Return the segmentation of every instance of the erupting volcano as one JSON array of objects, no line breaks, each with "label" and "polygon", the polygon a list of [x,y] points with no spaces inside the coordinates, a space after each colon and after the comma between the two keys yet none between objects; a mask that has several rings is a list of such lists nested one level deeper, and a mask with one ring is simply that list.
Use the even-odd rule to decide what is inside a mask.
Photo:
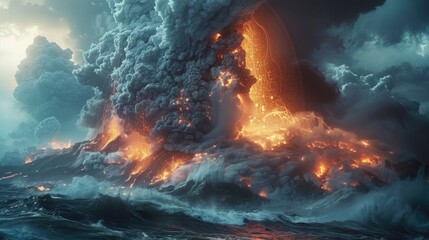
[{"label": "erupting volcano", "polygon": [[[206,70],[208,76],[201,82],[208,90],[206,96],[198,96],[206,101],[201,105],[207,126],[199,126],[197,120],[191,117],[191,112],[199,103],[192,94],[183,87],[172,100],[169,107],[176,113],[172,125],[178,128],[173,132],[153,137],[153,129],[157,123],[145,118],[143,112],[136,122],[127,122],[127,118],[120,118],[110,104],[105,109],[99,135],[92,141],[83,147],[84,151],[99,151],[105,154],[117,153],[132,167],[123,168],[122,172],[130,186],[142,186],[153,185],[165,187],[169,185],[176,186],[187,183],[197,169],[206,164],[215,166],[219,164],[226,168],[233,166],[240,166],[240,171],[229,173],[232,181],[247,188],[256,195],[266,199],[291,182],[281,180],[282,172],[289,168],[295,169],[294,179],[326,191],[339,190],[346,187],[366,188],[374,182],[387,183],[395,178],[392,170],[385,167],[393,152],[377,143],[371,143],[345,131],[327,126],[317,114],[305,111],[300,75],[293,65],[294,52],[285,28],[268,5],[262,5],[254,13],[245,15],[202,42],[216,55],[216,61]],[[261,179],[259,168],[268,168],[273,175],[271,180]],[[117,86],[115,81],[113,85],[114,94],[120,91],[121,80]],[[205,135],[197,138],[191,133],[206,130]],[[282,47],[282,54],[276,54],[276,49]],[[169,138],[168,134],[185,136]],[[184,140],[187,146],[178,148]],[[247,160],[235,155],[245,155]],[[188,133],[192,138],[185,138]],[[212,174],[209,170],[205,174]]]},{"label": "erupting volcano", "polygon": [[[72,72],[81,83],[96,88],[95,95],[82,110],[81,121],[94,129],[90,140],[72,145],[56,141],[51,142],[49,148],[30,152],[23,167],[7,168],[0,176],[1,181],[19,182],[33,191],[61,194],[80,187],[91,193],[103,194],[101,201],[110,204],[126,199],[144,210],[133,213],[124,204],[119,212],[128,218],[146,222],[151,211],[183,215],[201,223],[230,226],[226,232],[240,238],[293,238],[293,234],[285,234],[275,225],[307,223],[357,222],[356,230],[368,223],[395,226],[399,221],[407,229],[420,232],[428,225],[427,180],[424,167],[418,164],[402,168],[400,159],[404,154],[376,137],[370,139],[359,133],[325,120],[320,112],[312,111],[306,102],[304,78],[288,31],[283,21],[269,4],[257,1],[225,0],[219,1],[167,1],[110,1],[117,27],[108,32],[84,54],[85,64]],[[262,222],[271,222],[276,230],[262,230],[253,236],[250,228],[260,229]],[[412,185],[415,190],[414,197],[403,197],[401,191]],[[404,208],[398,213],[385,214],[386,208],[395,208],[396,204]],[[107,196],[117,196],[119,200],[103,199]],[[176,236],[167,233],[155,236]],[[49,195],[43,201],[53,201]],[[161,221],[172,221],[164,216]],[[389,198],[383,207],[383,198]]]}]

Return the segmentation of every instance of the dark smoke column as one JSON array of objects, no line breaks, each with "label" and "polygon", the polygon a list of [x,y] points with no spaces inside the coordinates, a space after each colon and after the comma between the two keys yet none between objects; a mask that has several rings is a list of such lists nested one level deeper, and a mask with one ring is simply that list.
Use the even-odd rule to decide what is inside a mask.
[{"label": "dark smoke column", "polygon": [[[239,46],[241,39],[234,29],[228,30],[218,43],[214,42],[212,36],[221,31],[241,17],[249,13],[261,2],[245,0],[193,1],[174,0],[138,1],[124,0],[118,3],[109,3],[119,27],[103,35],[105,36],[85,54],[85,65],[75,73],[81,83],[99,88],[101,92],[96,98],[88,102],[86,110],[99,109],[99,107],[90,105],[106,103],[111,99],[117,114],[126,121],[128,127],[155,138],[163,138],[171,148],[177,145],[199,142],[214,129],[219,127],[219,123],[215,121],[223,118],[213,114],[213,107],[217,107],[219,99],[213,99],[213,92],[217,87],[216,79],[222,70],[227,70],[239,75],[247,76],[243,81],[253,82],[248,73],[238,68],[238,61],[231,55],[219,61],[217,54],[221,51],[230,52]],[[236,90],[246,92],[252,84],[248,84],[244,88]],[[97,123],[93,121],[92,127],[99,127]],[[83,119],[92,113],[88,110]]]}]

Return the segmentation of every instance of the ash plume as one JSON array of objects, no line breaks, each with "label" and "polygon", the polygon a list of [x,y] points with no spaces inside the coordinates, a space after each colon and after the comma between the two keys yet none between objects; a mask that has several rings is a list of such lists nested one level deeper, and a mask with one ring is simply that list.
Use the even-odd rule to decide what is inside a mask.
[{"label": "ash plume", "polygon": [[[96,129],[98,135],[93,139],[55,152],[52,158],[46,151],[29,160],[28,169],[33,170],[46,162],[53,163],[61,157],[61,167],[71,180],[72,190],[87,184],[90,197],[99,191],[98,180],[107,189],[111,183],[118,183],[133,199],[132,191],[141,187],[158,190],[172,199],[174,211],[190,206],[191,211],[183,210],[185,214],[200,217],[194,207],[207,210],[207,205],[224,210],[235,209],[244,213],[232,223],[244,224],[247,215],[254,220],[277,220],[297,223],[356,222],[372,225],[394,227],[400,224],[407,230],[426,232],[429,216],[427,174],[425,167],[428,122],[418,104],[400,95],[406,90],[399,84],[397,68],[390,68],[381,74],[361,74],[344,64],[339,65],[331,63],[320,66],[323,76],[310,66],[300,65],[303,79],[303,94],[310,109],[319,109],[318,113],[286,110],[273,103],[277,98],[272,95],[262,96],[262,100],[269,98],[271,102],[253,102],[251,91],[254,85],[273,72],[263,68],[265,75],[257,77],[259,69],[248,67],[246,57],[251,55],[243,42],[247,41],[248,50],[254,50],[261,39],[246,37],[245,23],[259,24],[251,14],[262,2],[242,0],[198,1],[194,0],[109,0],[117,27],[108,32],[84,54],[85,64],[78,68],[61,58],[80,84],[97,89],[94,96],[86,102],[79,119],[80,125]],[[39,138],[53,138],[63,119],[42,114],[37,131]],[[17,90],[17,98],[26,103],[27,77],[37,70],[26,71],[25,60],[17,77],[20,84]],[[357,12],[373,10],[384,1],[365,2],[360,11],[353,13],[350,21],[360,17]],[[256,57],[255,65],[263,65],[270,55],[259,56],[259,51],[252,51]],[[38,118],[42,112],[35,105],[33,115]],[[48,168],[38,175],[55,172],[56,168]],[[267,88],[286,85],[268,85],[275,81],[268,77]],[[247,35],[259,33],[249,26]],[[318,93],[307,88],[315,86],[324,93]],[[59,49],[39,38],[37,42]],[[385,208],[402,209],[395,214]],[[18,154],[13,153],[10,158],[23,158]],[[66,60],[70,54],[61,50]],[[290,89],[280,89],[280,96]],[[67,186],[63,185],[57,189],[64,191]],[[419,96],[419,101],[425,101],[425,96]],[[220,220],[204,218],[215,223]],[[286,63],[279,68],[289,68]],[[413,188],[415,192],[406,191]]]},{"label": "ash plume", "polygon": [[[260,1],[228,0],[204,2],[196,1],[126,1],[117,3],[110,1],[118,27],[107,33],[84,55],[86,64],[74,72],[81,83],[98,88],[102,93],[89,102],[84,111],[82,119],[94,113],[86,110],[103,101],[112,101],[116,113],[135,129],[146,135],[151,135],[154,139],[161,138],[172,144],[184,144],[201,141],[215,127],[212,118],[212,101],[209,96],[215,84],[213,79],[220,72],[212,72],[217,63],[216,53],[221,47],[227,50],[236,48],[240,42],[238,37],[224,38],[216,46],[210,37],[234,22],[240,15],[249,13]],[[238,72],[237,63],[231,56],[220,63]],[[92,122],[93,127],[101,124]],[[113,96],[109,99],[113,91]]]}]

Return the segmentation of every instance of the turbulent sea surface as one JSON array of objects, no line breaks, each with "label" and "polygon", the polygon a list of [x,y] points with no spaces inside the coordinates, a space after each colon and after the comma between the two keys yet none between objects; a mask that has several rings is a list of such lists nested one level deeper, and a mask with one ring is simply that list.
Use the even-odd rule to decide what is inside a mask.
[{"label": "turbulent sea surface", "polygon": [[[53,193],[46,189],[34,187],[24,187],[13,184],[0,184],[0,239],[150,239],[155,238],[166,239],[424,239],[429,236],[407,231],[400,228],[385,227],[359,224],[351,222],[335,222],[327,224],[305,223],[292,223],[282,216],[274,216],[269,220],[262,215],[259,220],[250,220],[259,214],[256,210],[250,212],[219,209],[218,213],[212,207],[205,210],[200,208],[184,207],[172,200],[168,203],[154,192],[143,194],[139,199],[130,197],[130,192],[110,196],[93,192],[88,194],[86,185],[73,190],[75,196],[96,194],[90,197],[75,197]],[[225,219],[230,219],[231,224],[225,223]],[[140,189],[140,194],[146,190]]]},{"label": "turbulent sea surface", "polygon": [[[249,205],[236,203],[252,197],[238,187],[223,185],[215,185],[200,186],[197,190],[186,190],[173,191],[169,188],[153,189],[142,187],[123,187],[112,182],[100,181],[91,176],[80,174],[80,169],[64,165],[68,152],[48,157],[20,167],[0,167],[0,239],[178,239],[426,239],[428,235],[401,227],[400,223],[396,226],[370,223],[366,224],[349,221],[317,223],[313,221],[298,221],[300,214],[283,213],[284,206],[277,208],[267,200],[254,201]],[[197,203],[184,196],[191,191],[197,191],[200,201]],[[211,198],[205,196],[217,195],[216,203],[203,200]],[[222,208],[221,202],[229,203]],[[344,214],[348,211],[345,207]]]}]

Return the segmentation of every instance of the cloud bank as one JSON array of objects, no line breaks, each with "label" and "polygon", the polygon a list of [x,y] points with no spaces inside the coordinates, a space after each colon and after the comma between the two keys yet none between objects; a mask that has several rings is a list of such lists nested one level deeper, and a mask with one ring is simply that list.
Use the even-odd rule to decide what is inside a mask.
[{"label": "cloud bank", "polygon": [[419,0],[411,2],[390,0],[367,13],[362,13],[353,21],[349,22],[345,21],[324,28],[324,37],[319,40],[319,48],[313,51],[311,56],[312,62],[323,73],[327,80],[336,83],[342,95],[337,102],[327,107],[327,117],[335,123],[340,125],[347,129],[351,129],[366,137],[381,139],[403,153],[404,158],[412,159],[427,163],[429,157],[429,153],[424,144],[428,141],[429,129],[428,108],[429,96],[424,93],[429,87],[429,61],[428,51],[429,27],[428,18],[426,13],[429,8],[428,2]]},{"label": "cloud bank", "polygon": [[[27,58],[22,61],[18,67],[18,71],[16,74],[16,80],[18,84],[14,92],[14,96],[18,101],[23,110],[38,122],[38,126],[34,130],[35,137],[42,142],[48,141],[55,135],[63,139],[74,139],[82,133],[77,129],[76,122],[79,117],[80,111],[88,99],[93,96],[93,90],[89,87],[84,86],[79,83],[71,72],[78,67],[71,60],[72,54],[71,50],[67,49],[63,50],[55,43],[49,42],[45,37],[36,37],[34,42],[27,50]],[[15,134],[18,137],[26,134]],[[61,132],[58,131],[62,128]]]}]

